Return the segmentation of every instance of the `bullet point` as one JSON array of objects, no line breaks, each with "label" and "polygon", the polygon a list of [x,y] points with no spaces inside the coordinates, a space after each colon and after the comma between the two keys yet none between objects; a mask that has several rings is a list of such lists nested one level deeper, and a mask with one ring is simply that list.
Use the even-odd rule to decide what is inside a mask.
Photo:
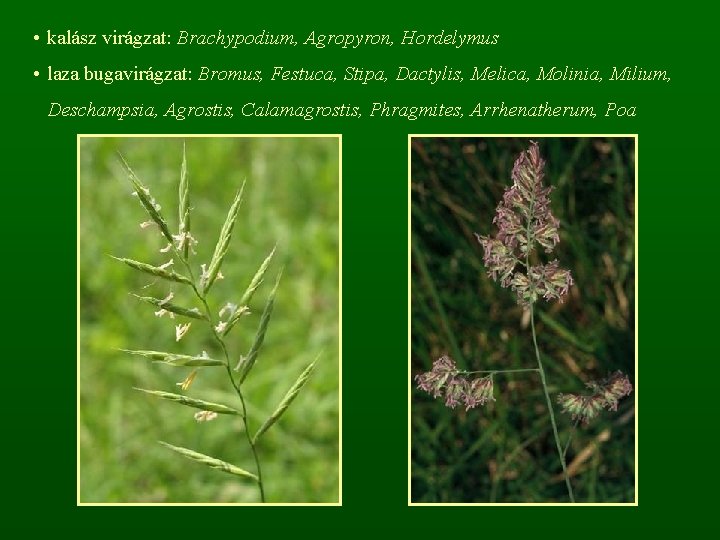
[{"label": "bullet point", "polygon": [[39,39],[39,35],[36,34],[35,36],[34,34],[34,40],[38,41],[40,38]]},{"label": "bullet point", "polygon": [[37,77],[39,76],[39,71],[35,70],[37,71],[34,71],[34,76]]}]

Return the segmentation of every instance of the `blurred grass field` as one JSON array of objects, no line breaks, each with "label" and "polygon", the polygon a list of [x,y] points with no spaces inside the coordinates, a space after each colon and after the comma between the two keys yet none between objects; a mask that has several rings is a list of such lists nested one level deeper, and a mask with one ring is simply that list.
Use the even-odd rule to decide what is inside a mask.
[{"label": "blurred grass field", "polygon": [[[505,188],[509,186],[513,162],[530,141],[522,138],[413,138],[411,153],[411,367],[413,375],[430,369],[433,360],[449,353],[463,370],[536,368],[528,317],[510,292],[488,278],[482,262],[482,249],[472,234],[494,234],[492,220]],[[538,303],[536,315],[539,344],[553,400],[558,392],[585,392],[584,384],[620,368],[635,382],[635,150],[633,138],[537,138],[546,165],[546,183],[554,186],[551,209],[561,223],[560,242],[552,256],[572,272],[575,282],[564,304]],[[500,374],[495,377],[495,403],[468,412],[450,409],[414,387],[411,410],[411,499],[415,502],[502,502],[515,503],[568,502],[540,383],[536,374]],[[635,498],[635,393],[621,402],[618,412],[604,414],[589,426],[579,428],[567,455],[577,502],[632,502]],[[572,424],[569,416],[559,415],[560,440],[566,441]]]},{"label": "blurred grass field", "polygon": [[[246,354],[255,334],[264,305],[281,265],[284,269],[267,335],[254,369],[243,386],[253,431],[269,416],[304,368],[320,354],[314,374],[280,421],[262,437],[259,447],[268,502],[337,502],[339,498],[339,142],[337,138],[226,138],[185,138],[191,191],[192,233],[199,241],[193,261],[196,273],[209,260],[235,192],[247,178],[244,199],[222,271],[226,279],[216,282],[210,294],[214,311],[228,301],[237,301],[264,258],[277,242],[278,252],[251,304],[252,315],[243,318],[227,338],[231,358]],[[238,418],[222,415],[212,422],[196,423],[192,409],[134,392],[133,386],[174,392],[189,370],[157,365],[117,351],[121,348],[162,350],[191,354],[219,354],[210,334],[198,321],[180,343],[175,343],[174,320],[154,318],[152,306],[139,303],[130,293],[163,298],[172,288],[179,304],[190,304],[191,297],[163,282],[156,282],[110,258],[111,254],[160,265],[169,258],[157,251],[164,245],[155,227],[143,230],[138,225],[147,218],[121,168],[117,153],[121,153],[160,204],[172,230],[177,230],[177,194],[183,138],[82,138],[80,142],[80,423],[80,502],[258,502],[258,488],[252,483],[186,460],[155,443],[159,439],[217,457],[254,472],[254,464]],[[240,407],[223,370],[207,368],[201,371],[187,395]]]}]

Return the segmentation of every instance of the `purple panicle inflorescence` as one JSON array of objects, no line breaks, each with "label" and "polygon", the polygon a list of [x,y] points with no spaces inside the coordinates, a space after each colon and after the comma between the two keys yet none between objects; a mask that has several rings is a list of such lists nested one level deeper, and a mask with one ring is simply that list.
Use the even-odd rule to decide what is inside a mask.
[{"label": "purple panicle inflorescence", "polygon": [[462,403],[467,410],[494,400],[493,393],[493,382],[491,374],[490,376],[469,379],[466,374],[459,372],[454,361],[449,356],[444,356],[434,362],[431,371],[416,375],[415,379],[419,389],[427,392],[436,398],[444,395],[446,407],[454,408]]},{"label": "purple panicle inflorescence", "polygon": [[627,376],[618,370],[606,378],[598,382],[592,381],[587,386],[593,390],[596,394],[601,396],[604,404],[603,406],[611,411],[616,411],[619,400],[632,392],[633,388]]},{"label": "purple panicle inflorescence", "polygon": [[465,397],[465,401],[466,411],[479,405],[483,405],[489,401],[495,401],[493,394],[493,380],[491,375],[484,377],[475,379],[469,382]]},{"label": "purple panicle inflorescence", "polygon": [[445,385],[458,371],[454,361],[449,356],[443,356],[435,361],[431,371],[416,376],[416,380],[418,388],[429,393],[436,398],[440,396]]},{"label": "purple panicle inflorescence", "polygon": [[559,394],[557,400],[561,406],[563,412],[571,414],[574,421],[580,421],[586,425],[603,409],[616,411],[620,399],[630,394],[633,388],[627,376],[620,371],[616,371],[606,378],[600,381],[591,381],[587,385],[594,392],[589,395],[567,394]]},{"label": "purple panicle inflorescence", "polygon": [[[550,209],[550,194],[553,188],[543,186],[545,160],[540,157],[538,143],[531,142],[530,148],[522,153],[515,162],[512,172],[513,185],[506,189],[502,200],[498,205],[493,222],[498,229],[495,237],[475,235],[484,250],[483,261],[491,278],[500,282],[502,287],[511,287],[516,294],[520,304],[529,305],[541,297],[547,300],[562,300],[574,282],[569,270],[559,268],[557,260],[545,264],[529,265],[529,255],[539,244],[546,253],[551,253],[559,241],[559,222]],[[518,264],[526,267],[524,272],[517,269]]]},{"label": "purple panicle inflorescence", "polygon": [[496,281],[499,279],[503,287],[507,287],[511,281],[513,271],[518,262],[511,249],[506,246],[503,242],[497,239],[480,237],[476,233],[476,237],[483,247],[484,251],[484,263],[488,270],[488,274]]},{"label": "purple panicle inflorescence", "polygon": [[445,390],[445,405],[450,408],[454,408],[463,401],[466,393],[467,381],[461,377],[454,377],[448,380]]}]

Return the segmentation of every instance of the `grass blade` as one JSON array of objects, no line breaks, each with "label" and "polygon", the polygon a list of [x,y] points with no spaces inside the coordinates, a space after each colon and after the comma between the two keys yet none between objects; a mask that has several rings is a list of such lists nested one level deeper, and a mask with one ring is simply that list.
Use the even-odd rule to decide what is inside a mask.
[{"label": "grass blade", "polygon": [[207,320],[207,317],[197,308],[188,309],[153,297],[146,297],[133,294],[133,295],[140,300],[170,312],[187,317],[202,320]]},{"label": "grass blade", "polygon": [[239,307],[228,320],[223,335],[226,335],[244,314],[248,312],[247,307],[255,292],[262,282],[268,267],[276,251],[276,247],[274,247],[270,253],[265,259],[253,277],[250,284],[244,293],[239,303]]},{"label": "grass blade", "polygon": [[412,253],[416,262],[419,273],[425,282],[430,297],[433,303],[432,312],[437,315],[439,326],[445,333],[453,353],[453,357],[461,368],[467,369],[467,365],[465,361],[454,332],[453,327],[450,323],[436,286],[432,276],[428,269],[426,261],[420,248],[418,247],[419,241],[413,237],[412,239]]},{"label": "grass blade", "polygon": [[238,384],[242,384],[255,363],[259,351],[263,343],[266,332],[271,316],[273,310],[276,293],[281,278],[282,270],[278,275],[275,285],[269,296],[262,314],[259,326],[251,348],[246,357],[242,357],[235,369],[240,372]]},{"label": "grass blade", "polygon": [[126,161],[122,155],[119,156],[128,174],[129,179],[133,186],[139,200],[151,219],[156,223],[167,240],[172,243],[173,239],[169,229],[167,223],[160,213],[160,207],[150,193],[149,189],[142,183]]},{"label": "grass blade", "polygon": [[[183,152],[179,188],[179,234],[182,239],[186,234],[190,232],[190,209],[189,182],[187,172],[187,164],[185,143],[183,143]],[[183,244],[182,251],[183,257],[187,260],[188,257],[190,241],[186,238]]]},{"label": "grass blade", "polygon": [[206,356],[192,356],[176,354],[166,352],[147,350],[135,350],[119,349],[122,351],[130,354],[142,356],[159,363],[163,363],[174,366],[202,367],[217,366],[222,366],[226,364],[223,361],[210,358]]},{"label": "grass blade", "polygon": [[228,248],[235,222],[236,221],[245,185],[244,181],[243,184],[237,194],[228,212],[228,214],[224,223],[204,280],[203,281],[203,293],[207,293],[217,277],[219,271]]},{"label": "grass blade", "polygon": [[219,414],[224,414],[241,415],[240,411],[224,405],[193,398],[178,394],[161,391],[151,390],[135,387],[134,389],[160,398],[198,409],[215,412]]},{"label": "grass blade", "polygon": [[295,383],[287,393],[277,408],[272,414],[261,426],[253,437],[253,444],[255,444],[261,435],[276,423],[292,402],[296,397],[303,386],[305,385],[313,371],[315,366],[315,362],[312,362],[302,373],[298,378]]},{"label": "grass blade", "polygon": [[257,476],[251,473],[224,461],[199,453],[189,449],[172,445],[162,441],[158,441],[161,445],[187,458],[210,467],[216,469],[238,476],[249,478],[257,482],[258,480]]},{"label": "grass blade", "polygon": [[177,273],[171,270],[157,267],[144,263],[130,259],[117,257],[113,257],[113,258],[128,265],[132,268],[154,276],[160,277],[167,280],[185,284],[192,284],[191,280],[185,276]]}]

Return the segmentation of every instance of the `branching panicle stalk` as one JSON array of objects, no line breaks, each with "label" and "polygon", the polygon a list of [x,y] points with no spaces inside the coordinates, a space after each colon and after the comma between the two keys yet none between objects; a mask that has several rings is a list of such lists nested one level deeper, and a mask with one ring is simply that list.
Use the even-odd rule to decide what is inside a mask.
[{"label": "branching panicle stalk", "polygon": [[[240,387],[236,382],[230,364],[230,357],[225,343],[222,336],[215,329],[216,324],[214,320],[205,295],[200,292],[193,277],[193,290],[196,295],[203,305],[208,322],[209,327],[215,339],[222,350],[224,357],[226,371],[231,384],[239,398],[241,402],[243,423],[247,441],[251,449],[255,462],[257,474],[257,481],[260,492],[262,502],[265,502],[265,497],[261,466],[256,446],[250,434],[250,430],[246,402]],[[189,264],[185,261],[186,266],[191,273]]]},{"label": "branching panicle stalk", "polygon": [[257,482],[260,492],[261,498],[261,502],[266,502],[263,482],[261,466],[255,442],[252,438],[249,425],[246,402],[240,387],[236,382],[230,364],[230,357],[223,337],[216,329],[216,323],[207,300],[207,293],[203,291],[198,285],[192,269],[185,254],[179,251],[177,247],[173,244],[173,250],[176,256],[182,263],[187,271],[192,283],[191,287],[195,295],[200,301],[203,307],[209,328],[214,338],[218,343],[223,353],[226,371],[231,384],[239,398],[241,403],[242,418],[247,441],[251,449],[256,467],[257,475]]}]

